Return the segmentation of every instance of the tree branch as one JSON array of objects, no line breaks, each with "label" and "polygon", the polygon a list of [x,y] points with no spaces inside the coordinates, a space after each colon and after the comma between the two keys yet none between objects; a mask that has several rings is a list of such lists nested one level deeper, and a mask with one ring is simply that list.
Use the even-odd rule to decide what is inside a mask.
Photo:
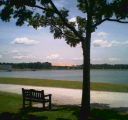
[{"label": "tree branch", "polygon": [[106,18],[102,20],[93,25],[92,27],[95,28],[99,25],[106,21],[109,21],[121,23],[126,23],[127,25],[128,21],[122,21],[120,17],[120,19],[114,19]]},{"label": "tree branch", "polygon": [[32,7],[38,8],[44,10],[48,10],[46,8],[36,5],[34,6],[29,6]]},{"label": "tree branch", "polygon": [[92,27],[95,28],[99,25],[103,23],[103,22],[107,20],[107,18],[106,18],[102,20],[93,25]]},{"label": "tree branch", "polygon": [[80,38],[80,40],[83,40],[84,39],[77,31],[74,27],[70,25],[67,21],[62,15],[58,9],[56,7],[52,1],[53,0],[50,0],[50,3],[52,7],[53,7],[56,13],[67,27],[71,30],[72,30],[74,34]]},{"label": "tree branch", "polygon": [[73,38],[75,37],[69,36],[69,35],[64,33],[60,28],[55,25],[52,25],[59,30],[60,30],[63,35],[67,36],[72,39],[79,40],[78,38]]},{"label": "tree branch", "polygon": [[122,23],[128,23],[128,21],[121,21],[121,19],[113,19],[107,18],[107,21],[110,21]]},{"label": "tree branch", "polygon": [[87,11],[88,9],[88,2],[89,1],[85,0],[86,8]]}]

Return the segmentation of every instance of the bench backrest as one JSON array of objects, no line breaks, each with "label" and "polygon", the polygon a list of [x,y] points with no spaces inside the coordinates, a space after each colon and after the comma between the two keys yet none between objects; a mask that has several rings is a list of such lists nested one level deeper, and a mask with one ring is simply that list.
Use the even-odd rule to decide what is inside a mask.
[{"label": "bench backrest", "polygon": [[28,98],[32,99],[30,98],[35,99],[40,99],[44,98],[44,90],[38,91],[39,90],[30,89],[26,89],[22,88],[22,92],[23,98]]}]

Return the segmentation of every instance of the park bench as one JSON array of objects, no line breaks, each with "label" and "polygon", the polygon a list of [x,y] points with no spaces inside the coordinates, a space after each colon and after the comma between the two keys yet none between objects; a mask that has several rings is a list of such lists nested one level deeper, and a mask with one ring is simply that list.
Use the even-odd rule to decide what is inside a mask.
[{"label": "park bench", "polygon": [[27,107],[26,106],[26,105],[30,107],[32,107],[32,102],[35,102],[42,103],[43,107],[44,110],[46,108],[46,104],[48,104],[48,109],[51,109],[51,94],[47,94],[47,95],[44,94],[44,90],[39,91],[39,90],[30,89],[26,89],[22,88],[23,103],[23,108]]}]

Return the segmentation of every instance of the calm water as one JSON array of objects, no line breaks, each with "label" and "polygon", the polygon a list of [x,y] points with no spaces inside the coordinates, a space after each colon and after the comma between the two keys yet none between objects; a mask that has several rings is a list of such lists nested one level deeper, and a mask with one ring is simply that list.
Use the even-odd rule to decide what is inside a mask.
[{"label": "calm water", "polygon": [[[41,71],[15,71],[9,72],[1,71],[0,73],[0,77],[10,77],[27,78],[32,78],[47,79],[64,80],[71,80],[82,81],[82,70],[45,70]],[[128,70],[91,70],[91,81],[94,82],[102,82],[107,83],[128,84]]]}]

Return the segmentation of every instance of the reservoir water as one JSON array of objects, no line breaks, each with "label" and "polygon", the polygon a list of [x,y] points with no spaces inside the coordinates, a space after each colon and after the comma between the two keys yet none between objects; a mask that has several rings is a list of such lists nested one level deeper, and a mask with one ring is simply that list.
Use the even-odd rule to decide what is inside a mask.
[{"label": "reservoir water", "polygon": [[[62,80],[69,80],[82,81],[82,70],[44,70],[40,71],[14,71],[8,72],[4,71],[0,71],[0,77],[7,77],[24,78],[32,78],[45,79]],[[91,70],[91,82],[96,82],[109,83],[124,84],[128,84],[128,70],[104,70],[98,69],[100,70],[95,69],[97,70]]]}]

